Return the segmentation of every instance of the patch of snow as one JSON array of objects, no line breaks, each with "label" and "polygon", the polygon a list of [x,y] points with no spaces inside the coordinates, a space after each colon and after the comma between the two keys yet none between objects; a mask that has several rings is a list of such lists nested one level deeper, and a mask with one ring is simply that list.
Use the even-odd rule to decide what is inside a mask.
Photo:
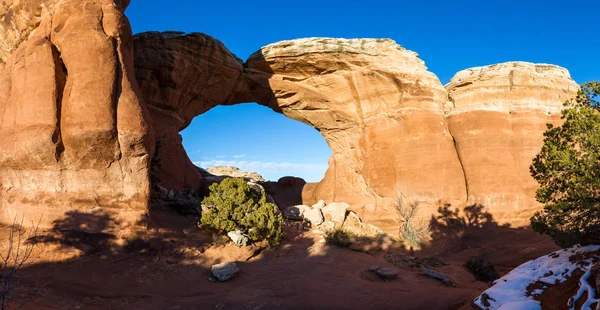
[{"label": "patch of snow", "polygon": [[540,310],[542,309],[540,303],[534,300],[526,300],[528,301],[508,302],[502,305],[497,309],[500,310]]},{"label": "patch of snow", "polygon": [[569,258],[574,255],[582,255],[600,250],[600,245],[584,246],[576,246],[568,249],[560,250],[525,263],[516,268],[503,277],[495,281],[491,287],[474,300],[475,305],[482,309],[491,310],[517,310],[541,309],[541,304],[533,298],[541,293],[543,290],[535,290],[529,294],[527,288],[528,286],[535,283],[542,283],[550,285],[554,285],[566,281],[576,269],[587,271],[593,266],[591,258],[583,261],[570,262]]},{"label": "patch of snow", "polygon": [[592,273],[589,269],[580,279],[579,283],[580,287],[578,291],[575,296],[571,297],[568,303],[570,310],[575,310],[575,305],[578,300],[582,297],[585,292],[587,292],[587,298],[586,302],[582,305],[581,310],[591,310],[591,305],[594,303],[598,303],[600,300],[595,298],[595,289],[589,284],[588,280]]}]

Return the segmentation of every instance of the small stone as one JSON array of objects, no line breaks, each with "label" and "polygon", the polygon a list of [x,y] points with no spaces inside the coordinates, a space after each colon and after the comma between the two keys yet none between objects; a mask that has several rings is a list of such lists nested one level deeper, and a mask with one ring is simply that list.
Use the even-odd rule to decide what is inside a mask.
[{"label": "small stone", "polygon": [[216,282],[218,280],[213,276],[212,275],[208,277],[208,281],[212,282]]},{"label": "small stone", "polygon": [[232,262],[223,262],[225,263],[217,264],[212,266],[211,269],[212,276],[213,276],[218,280],[222,282],[230,280],[232,278],[238,274],[240,270],[239,269],[236,263]]},{"label": "small stone", "polygon": [[457,282],[455,281],[446,274],[427,268],[423,267],[422,272],[426,275],[437,280],[438,280],[447,285],[455,287],[457,286]]},{"label": "small stone", "polygon": [[304,218],[303,215],[305,211],[310,209],[308,206],[304,205],[298,205],[294,206],[291,206],[285,209],[284,214],[283,213],[284,218],[291,220],[301,220]]},{"label": "small stone", "polygon": [[168,197],[170,200],[174,200],[175,198],[175,194],[174,190],[171,189],[168,193]]},{"label": "small stone", "polygon": [[380,266],[376,265],[371,266],[369,269],[371,272],[375,272],[376,270],[380,269]]},{"label": "small stone", "polygon": [[380,278],[385,279],[395,279],[398,277],[399,271],[399,270],[395,268],[388,267],[386,268],[379,268],[375,270],[375,272]]},{"label": "small stone", "polygon": [[241,246],[245,246],[248,244],[249,238],[245,235],[241,233],[242,232],[238,230],[236,231],[232,231],[227,233],[227,235],[236,245]]}]

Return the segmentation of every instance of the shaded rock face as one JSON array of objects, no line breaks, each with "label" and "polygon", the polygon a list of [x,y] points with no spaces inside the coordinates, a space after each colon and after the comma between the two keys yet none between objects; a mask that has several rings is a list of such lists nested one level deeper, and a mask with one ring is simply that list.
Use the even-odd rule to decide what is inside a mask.
[{"label": "shaded rock face", "polygon": [[43,227],[70,211],[86,212],[100,208],[128,223],[134,222],[147,210],[149,190],[149,168],[154,145],[153,136],[146,107],[140,100],[139,91],[133,70],[133,50],[131,30],[123,11],[127,5],[118,1],[46,1],[27,1],[3,2],[8,8],[1,22],[3,45],[0,50],[0,56],[7,61],[0,66],[0,221],[9,222],[23,214],[25,223],[41,221]]},{"label": "shaded rock face", "polygon": [[243,62],[233,55],[221,42],[203,34],[193,34],[185,35],[179,32],[150,32],[136,35],[134,41],[135,49],[135,68],[136,76],[153,122],[156,139],[160,146],[157,151],[162,165],[157,177],[165,187],[179,190],[197,187],[202,177],[188,157],[182,145],[182,139],[179,132],[188,126],[194,117],[201,114],[218,105],[227,103],[232,95],[243,70]]}]

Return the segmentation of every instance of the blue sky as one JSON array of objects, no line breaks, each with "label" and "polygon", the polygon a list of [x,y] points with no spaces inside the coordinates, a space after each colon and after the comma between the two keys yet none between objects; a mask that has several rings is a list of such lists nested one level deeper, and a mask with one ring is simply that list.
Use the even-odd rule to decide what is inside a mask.
[{"label": "blue sky", "polygon": [[[203,32],[221,40],[234,53],[244,60],[262,46],[282,40],[318,36],[354,38],[391,38],[404,47],[417,52],[430,70],[436,74],[445,85],[456,71],[470,67],[515,60],[556,64],[567,68],[578,83],[600,78],[600,42],[598,34],[598,16],[600,1],[515,0],[495,1],[374,1],[338,0],[272,1],[174,1],[168,4],[157,0],[133,0],[127,11],[134,32],[175,30],[187,32]],[[232,107],[218,107],[196,118],[182,134],[185,147],[193,161],[203,165],[230,164],[256,171],[273,180],[285,175],[296,175],[311,181],[319,181],[326,169],[330,151],[321,135],[311,127],[287,118],[257,104],[245,104]]]}]

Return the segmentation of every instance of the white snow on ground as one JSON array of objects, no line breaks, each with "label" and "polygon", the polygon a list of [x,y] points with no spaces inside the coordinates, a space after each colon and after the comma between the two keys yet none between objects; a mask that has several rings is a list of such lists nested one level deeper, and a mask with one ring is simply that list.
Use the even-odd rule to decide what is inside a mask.
[{"label": "white snow on ground", "polygon": [[[475,299],[474,303],[482,309],[491,310],[537,310],[541,309],[541,305],[531,294],[538,295],[542,293],[542,290],[536,290],[529,294],[526,288],[531,284],[539,282],[545,284],[552,285],[566,281],[572,274],[575,270],[580,269],[586,272],[593,266],[591,258],[583,261],[579,260],[574,262],[569,262],[569,257],[576,255],[581,255],[600,250],[600,246],[594,245],[585,247],[577,246],[568,249],[560,250],[525,263],[516,268],[503,277],[495,281],[492,286]],[[584,262],[590,262],[585,266]]]}]

